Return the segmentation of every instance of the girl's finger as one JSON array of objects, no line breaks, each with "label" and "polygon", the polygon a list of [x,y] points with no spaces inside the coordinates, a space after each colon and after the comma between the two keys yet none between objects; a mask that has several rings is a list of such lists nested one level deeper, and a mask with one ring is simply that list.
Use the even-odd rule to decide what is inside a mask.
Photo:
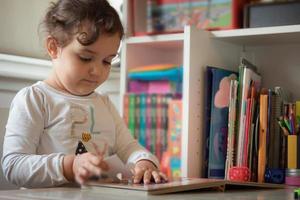
[{"label": "girl's finger", "polygon": [[81,185],[83,185],[85,181],[84,177],[83,179],[80,175],[76,176],[75,177],[76,182],[80,184]]},{"label": "girl's finger", "polygon": [[103,160],[100,164],[100,166],[99,166],[102,170],[107,171],[109,170],[109,168],[108,164],[104,161]]},{"label": "girl's finger", "polygon": [[149,184],[151,180],[152,175],[150,170],[147,170],[144,172],[143,179],[144,184]]},{"label": "girl's finger", "polygon": [[157,183],[161,183],[161,177],[157,171],[152,171],[152,176],[156,184]]},{"label": "girl's finger", "polygon": [[102,160],[103,159],[95,155],[90,153],[87,157],[87,162],[93,163],[92,164],[97,166],[101,164]]},{"label": "girl's finger", "polygon": [[100,175],[102,171],[100,167],[94,165],[90,162],[85,162],[84,164],[84,168],[91,174],[100,176],[98,175]]},{"label": "girl's finger", "polygon": [[89,174],[87,170],[85,168],[81,167],[78,169],[77,175],[76,173],[75,178],[76,182],[77,182],[82,185],[86,181],[89,176]]},{"label": "girl's finger", "polygon": [[101,151],[97,145],[93,142],[92,143],[92,144],[95,149],[98,156],[103,158],[103,157],[105,154],[108,148],[108,144],[105,142],[103,150]]},{"label": "girl's finger", "polygon": [[100,160],[99,159],[99,164],[95,164],[98,165],[104,170],[106,171],[110,168],[109,167],[104,161],[103,163],[104,155],[105,155],[108,148],[108,144],[105,142],[104,148],[102,152],[97,145],[93,142],[92,143],[92,144],[94,147],[96,151],[96,153],[98,157]]},{"label": "girl's finger", "polygon": [[89,173],[88,172],[85,168],[81,167],[78,169],[78,175],[85,177],[88,177]]},{"label": "girl's finger", "polygon": [[134,177],[133,182],[136,184],[140,183],[142,179],[144,174],[144,170],[139,169],[137,170],[135,169]]},{"label": "girl's finger", "polygon": [[165,181],[167,182],[168,180],[167,176],[163,173],[161,172],[159,172],[160,177]]},{"label": "girl's finger", "polygon": [[102,152],[100,152],[100,154],[103,158],[108,148],[108,143],[107,145],[106,141]]}]

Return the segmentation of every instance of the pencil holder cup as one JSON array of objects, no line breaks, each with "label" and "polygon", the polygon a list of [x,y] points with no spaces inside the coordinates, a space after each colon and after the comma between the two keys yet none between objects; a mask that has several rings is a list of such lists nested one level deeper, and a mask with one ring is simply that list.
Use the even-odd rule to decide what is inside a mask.
[{"label": "pencil holder cup", "polygon": [[250,180],[250,172],[248,168],[246,167],[231,167],[229,170],[229,180],[233,181],[246,182]]},{"label": "pencil holder cup", "polygon": [[300,169],[286,169],[285,180],[285,184],[293,186],[300,186]]},{"label": "pencil holder cup", "polygon": [[285,170],[283,169],[271,169],[267,168],[265,172],[265,182],[268,183],[283,184],[285,181]]}]

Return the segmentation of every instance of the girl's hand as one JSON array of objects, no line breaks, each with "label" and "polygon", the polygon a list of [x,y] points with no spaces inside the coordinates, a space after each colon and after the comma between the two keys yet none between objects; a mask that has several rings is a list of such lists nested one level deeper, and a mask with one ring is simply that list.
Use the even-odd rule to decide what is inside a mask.
[{"label": "girl's hand", "polygon": [[94,145],[95,148],[98,154],[94,154],[89,152],[82,154],[77,155],[74,159],[72,168],[73,168],[74,177],[76,182],[80,184],[82,184],[88,180],[91,176],[100,176],[103,172],[108,170],[108,166],[106,162],[104,160],[103,162],[104,156],[107,148],[106,144],[105,147],[103,151],[99,151],[99,149]]},{"label": "girl's hand", "polygon": [[164,173],[160,172],[152,162],[147,160],[141,160],[137,162],[134,169],[134,173],[133,182],[136,184],[141,182],[142,180],[144,184],[149,184],[151,181],[152,179],[155,183],[159,183],[166,182],[168,181],[167,177]]}]

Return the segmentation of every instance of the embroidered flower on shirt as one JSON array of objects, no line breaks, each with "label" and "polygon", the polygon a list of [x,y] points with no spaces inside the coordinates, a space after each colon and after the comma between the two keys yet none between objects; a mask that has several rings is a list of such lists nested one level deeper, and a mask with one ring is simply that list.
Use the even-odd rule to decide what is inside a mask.
[{"label": "embroidered flower on shirt", "polygon": [[83,132],[82,135],[82,139],[84,142],[88,142],[91,138],[91,134],[88,132]]}]

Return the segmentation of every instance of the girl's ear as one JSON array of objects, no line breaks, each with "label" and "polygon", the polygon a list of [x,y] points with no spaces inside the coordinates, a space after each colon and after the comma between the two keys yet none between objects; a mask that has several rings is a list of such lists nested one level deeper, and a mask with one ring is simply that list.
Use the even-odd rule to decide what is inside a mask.
[{"label": "girl's ear", "polygon": [[57,42],[56,39],[50,36],[49,36],[46,41],[46,45],[47,51],[48,53],[51,58],[52,59],[56,59],[58,57],[59,47]]}]

